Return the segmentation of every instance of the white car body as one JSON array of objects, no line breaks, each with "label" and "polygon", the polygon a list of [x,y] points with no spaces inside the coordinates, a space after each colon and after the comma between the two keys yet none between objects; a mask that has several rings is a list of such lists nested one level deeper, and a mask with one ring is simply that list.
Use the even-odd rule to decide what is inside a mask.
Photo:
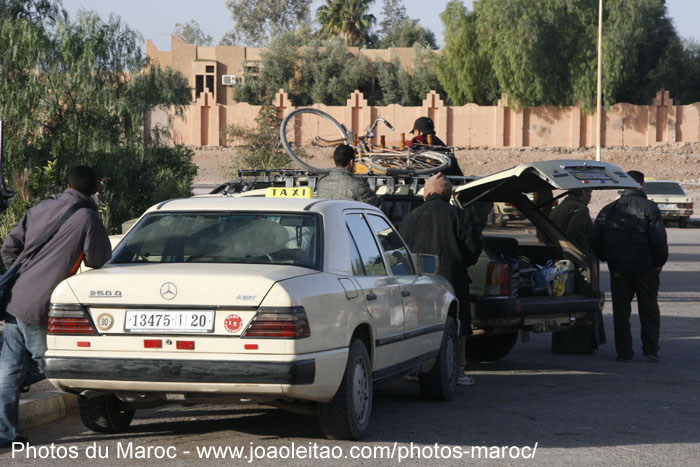
[{"label": "white car body", "polygon": [[[208,196],[167,201],[149,209],[121,240],[111,261],[100,269],[88,271],[63,281],[52,294],[53,320],[60,320],[61,310],[82,309],[95,333],[80,334],[59,332],[50,324],[45,374],[59,389],[89,397],[114,392],[122,402],[155,401],[201,401],[203,396],[231,396],[234,401],[250,399],[258,402],[295,401],[329,402],[336,394],[343,380],[352,339],[361,339],[369,351],[372,380],[404,374],[408,371],[432,368],[441,346],[448,313],[456,320],[458,303],[448,282],[436,274],[416,274],[400,275],[392,273],[390,256],[383,249],[375,265],[384,271],[369,276],[352,272],[353,240],[346,222],[366,220],[391,225],[379,209],[357,201]],[[161,261],[167,255],[146,254],[141,262],[119,263],[120,250],[145,245],[138,232],[150,216],[217,215],[223,224],[228,215],[243,216],[259,214],[313,218],[316,226],[316,268],[289,264],[265,264],[266,257],[273,261],[276,252],[264,253],[266,233],[261,233],[263,242],[246,248],[255,248],[259,264],[218,262],[218,256],[190,256],[207,262]],[[265,311],[301,309],[308,321],[309,337],[283,338],[245,337],[255,319]],[[213,319],[208,332],[153,330],[138,327],[140,318],[144,326],[156,326],[167,317]],[[302,247],[301,228],[283,227],[292,234],[270,250],[291,244]],[[370,224],[366,222],[376,247],[383,244]],[[417,262],[409,254],[403,261]]]},{"label": "white car body", "polygon": [[645,181],[643,188],[648,198],[657,204],[664,220],[677,221],[681,227],[687,227],[690,218],[693,214],[693,200],[685,192],[680,184],[674,181],[656,180]]}]

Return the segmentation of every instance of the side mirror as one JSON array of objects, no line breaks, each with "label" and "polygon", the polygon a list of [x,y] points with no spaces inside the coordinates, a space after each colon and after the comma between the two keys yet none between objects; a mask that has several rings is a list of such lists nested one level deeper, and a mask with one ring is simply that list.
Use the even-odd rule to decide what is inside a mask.
[{"label": "side mirror", "polygon": [[412,253],[411,256],[414,263],[419,274],[423,274],[432,275],[437,274],[439,270],[439,258],[435,255]]}]

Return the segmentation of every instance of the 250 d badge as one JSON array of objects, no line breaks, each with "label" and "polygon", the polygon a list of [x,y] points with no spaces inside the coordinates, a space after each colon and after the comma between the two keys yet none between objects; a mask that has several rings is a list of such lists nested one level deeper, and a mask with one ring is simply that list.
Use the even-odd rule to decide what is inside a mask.
[{"label": "250 d badge", "polygon": [[91,290],[89,293],[89,298],[122,298],[122,292],[119,290]]}]

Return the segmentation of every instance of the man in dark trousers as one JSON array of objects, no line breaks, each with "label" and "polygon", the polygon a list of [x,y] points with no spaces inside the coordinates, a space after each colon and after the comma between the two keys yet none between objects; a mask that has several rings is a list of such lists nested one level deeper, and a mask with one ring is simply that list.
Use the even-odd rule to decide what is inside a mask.
[{"label": "man in dark trousers", "polygon": [[335,149],[334,154],[334,162],[336,167],[331,169],[329,173],[318,180],[316,197],[320,198],[333,199],[347,199],[361,201],[375,206],[379,206],[380,200],[365,180],[353,175],[355,156],[354,150],[351,146],[343,144]]},{"label": "man in dark trousers", "polygon": [[[634,354],[629,320],[631,313],[631,301],[636,294],[641,327],[642,353],[649,361],[658,362],[660,315],[658,303],[659,275],[668,257],[667,235],[658,206],[647,198],[642,189],[628,189],[623,191],[619,199],[605,206],[599,214],[593,226],[592,247],[597,257],[609,264],[613,308],[615,343],[618,361],[630,362]],[[642,186],[644,183],[644,175],[637,171],[631,171],[627,174]]]},{"label": "man in dark trousers", "polygon": [[[96,205],[91,198],[97,191],[97,176],[92,168],[85,166],[76,166],[68,172],[68,187],[59,199],[47,199],[29,210],[18,225],[5,238],[0,253],[6,268],[20,260],[19,276],[14,285],[7,305],[4,332],[4,343],[0,357],[0,447],[8,447],[13,442],[27,442],[19,433],[18,420],[20,389],[43,379],[42,360],[47,347],[46,340],[50,297],[53,290],[63,279],[75,273],[83,260],[88,267],[99,268],[111,257],[111,248],[107,232],[96,211]],[[66,220],[45,245],[29,261],[24,261],[25,256],[30,255],[62,220]]]},{"label": "man in dark trousers", "polygon": [[463,373],[463,369],[466,364],[465,347],[466,337],[472,333],[469,285],[470,280],[467,271],[467,267],[476,263],[482,250],[482,240],[480,230],[467,211],[450,204],[452,186],[445,176],[439,173],[426,180],[424,188],[424,204],[410,212],[401,223],[400,232],[412,252],[439,256],[439,274],[447,279],[453,287],[459,302],[459,317],[461,324],[458,364],[460,368],[459,385],[474,385],[474,380]]},{"label": "man in dark trousers", "polygon": [[590,252],[590,239],[592,228],[592,223],[589,211],[587,207],[591,199],[592,190],[588,189],[579,189],[570,191],[568,195],[560,205],[554,207],[550,215],[551,220],[585,253]]},{"label": "man in dark trousers", "polygon": [[[416,146],[427,145],[429,144],[433,146],[446,146],[444,142],[435,134],[435,129],[433,120],[428,117],[420,117],[415,120],[411,133],[415,136],[408,143],[409,146]],[[450,166],[441,172],[447,176],[463,176],[463,173],[453,152],[451,151],[447,153],[450,158]]]}]

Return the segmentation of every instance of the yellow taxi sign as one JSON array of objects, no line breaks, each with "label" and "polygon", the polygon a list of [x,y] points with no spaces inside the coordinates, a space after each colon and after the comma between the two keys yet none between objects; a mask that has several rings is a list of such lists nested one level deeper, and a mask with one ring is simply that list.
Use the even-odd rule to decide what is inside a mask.
[{"label": "yellow taxi sign", "polygon": [[313,193],[310,187],[268,187],[266,193],[265,197],[288,198],[302,198],[307,199],[313,197]]}]

